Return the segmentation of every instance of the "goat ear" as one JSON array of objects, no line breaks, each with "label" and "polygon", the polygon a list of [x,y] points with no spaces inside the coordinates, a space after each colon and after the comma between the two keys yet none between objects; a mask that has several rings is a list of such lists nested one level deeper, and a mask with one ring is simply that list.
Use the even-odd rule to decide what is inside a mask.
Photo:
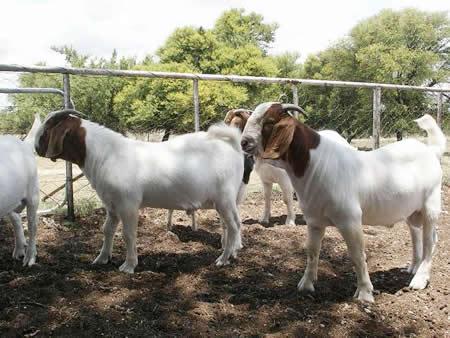
[{"label": "goat ear", "polygon": [[262,155],[262,159],[278,159],[284,155],[287,151],[292,141],[294,134],[296,126],[293,119],[287,118],[282,120],[275,124],[270,135],[268,136],[268,140],[262,140],[263,144],[265,144],[264,151]]},{"label": "goat ear", "polygon": [[47,151],[45,157],[50,158],[55,158],[59,156],[63,153],[63,147],[64,139],[70,130],[70,128],[64,123],[65,121],[63,120],[53,127],[49,132],[50,133],[48,142]]}]

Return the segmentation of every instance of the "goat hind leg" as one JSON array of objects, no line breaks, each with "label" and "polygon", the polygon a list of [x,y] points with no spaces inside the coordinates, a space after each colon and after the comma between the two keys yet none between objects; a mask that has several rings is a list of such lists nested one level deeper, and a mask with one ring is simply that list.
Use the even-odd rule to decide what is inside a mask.
[{"label": "goat hind leg", "polygon": [[28,233],[29,239],[25,254],[23,261],[23,266],[31,266],[35,264],[37,252],[36,245],[36,238],[38,219],[37,213],[38,203],[38,196],[27,203],[27,211],[28,229]]},{"label": "goat hind leg", "polygon": [[270,219],[271,211],[271,205],[272,183],[264,182],[263,181],[264,200],[265,204],[264,205],[264,210],[262,218],[260,219],[260,223],[263,224],[268,224]]},{"label": "goat hind leg", "polygon": [[217,210],[221,217],[223,224],[224,228],[224,232],[222,246],[223,244],[223,250],[222,254],[218,257],[216,261],[216,265],[219,266],[228,265],[230,256],[234,253],[236,246],[240,243],[240,239],[239,226],[235,221],[235,212],[237,215],[237,210],[236,205],[231,203],[228,207],[218,206]]},{"label": "goat hind leg", "polygon": [[422,241],[423,231],[422,226],[423,228],[423,221],[421,213],[415,213],[407,218],[407,223],[410,231],[412,243],[412,259],[411,263],[408,267],[407,272],[412,274],[416,273],[422,259],[422,254],[423,246]]},{"label": "goat hind leg", "polygon": [[21,218],[19,214],[14,212],[11,212],[8,216],[14,228],[15,244],[13,254],[12,253],[13,258],[18,260],[25,256],[26,242]]},{"label": "goat hind leg", "polygon": [[286,225],[293,226],[295,226],[295,221],[296,215],[294,209],[294,203],[293,196],[294,190],[291,183],[289,178],[285,177],[282,181],[279,182],[279,184],[283,194],[283,199],[287,209],[287,212]]},{"label": "goat hind leg", "polygon": [[423,218],[423,236],[422,240],[423,244],[422,256],[422,260],[409,286],[413,289],[423,289],[427,286],[430,279],[432,262],[432,258],[437,242],[436,224],[441,211],[441,190],[439,185],[431,194],[425,204],[425,208],[421,211]]},{"label": "goat hind leg", "polygon": [[134,270],[138,263],[137,250],[136,241],[137,233],[138,215],[138,211],[136,208],[131,210],[127,210],[121,213],[120,213],[123,224],[123,236],[126,246],[126,259],[124,263],[120,266],[119,270],[130,274],[134,273]]}]

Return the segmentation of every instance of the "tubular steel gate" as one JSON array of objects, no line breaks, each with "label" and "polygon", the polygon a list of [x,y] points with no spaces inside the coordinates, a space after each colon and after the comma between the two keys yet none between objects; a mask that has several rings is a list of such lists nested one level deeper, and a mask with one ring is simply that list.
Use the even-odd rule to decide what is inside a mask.
[{"label": "tubular steel gate", "polygon": [[[194,118],[195,131],[200,131],[200,116],[199,81],[226,81],[238,83],[290,84],[292,89],[293,103],[298,105],[298,96],[297,85],[303,85],[330,87],[366,88],[373,90],[373,129],[372,138],[374,150],[380,146],[381,124],[381,93],[382,89],[412,90],[437,93],[437,114],[436,118],[439,125],[441,124],[443,111],[443,99],[444,93],[450,93],[450,88],[438,88],[389,84],[324,80],[285,78],[259,77],[249,76],[200,74],[144,71],[101,69],[62,67],[28,66],[0,64],[0,72],[18,72],[63,74],[63,90],[52,88],[0,88],[0,93],[12,94],[17,93],[39,93],[58,94],[63,96],[65,109],[72,107],[70,92],[70,75],[110,76],[119,77],[135,77],[152,78],[193,80],[193,88]],[[65,195],[65,202],[67,206],[67,219],[74,220],[75,215],[73,193],[73,181],[72,166],[71,162],[66,162]]]}]

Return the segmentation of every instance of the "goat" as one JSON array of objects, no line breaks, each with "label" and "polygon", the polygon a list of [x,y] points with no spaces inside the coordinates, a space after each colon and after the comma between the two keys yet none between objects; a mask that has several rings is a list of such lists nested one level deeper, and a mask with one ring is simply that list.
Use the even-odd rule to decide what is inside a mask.
[{"label": "goat", "polygon": [[[23,142],[14,136],[4,135],[0,136],[0,151],[2,158],[0,165],[0,219],[7,216],[14,226],[15,244],[12,258],[19,259],[23,257],[23,266],[30,266],[35,264],[37,252],[36,245],[36,235],[38,219],[37,212],[39,201],[39,186],[36,161],[33,151],[34,137],[40,125],[40,116],[36,114],[34,122],[31,129]],[[27,208],[28,230],[29,240],[27,245],[24,233],[20,214],[25,207]]]},{"label": "goat", "polygon": [[368,274],[362,228],[362,224],[375,225],[392,225],[405,219],[412,235],[413,257],[408,271],[414,275],[409,285],[413,289],[424,289],[429,282],[432,262],[432,254],[437,241],[435,226],[441,211],[441,188],[442,172],[439,159],[445,150],[446,138],[431,116],[425,115],[416,121],[420,127],[426,131],[428,136],[428,146],[414,139],[403,140],[369,152],[359,151],[330,140],[290,116],[289,111],[299,111],[297,106],[270,102],[258,105],[244,129],[241,144],[244,151],[266,159],[286,170],[299,197],[308,227],[307,266],[304,274],[298,285],[299,291],[314,291],[313,283],[317,278],[318,257],[326,225],[336,226],[346,242],[349,254],[355,266],[357,281],[355,297],[362,301],[373,302],[373,287]]},{"label": "goat", "polygon": [[[259,222],[263,224],[268,224],[271,214],[271,197],[273,184],[276,183],[280,186],[283,196],[283,200],[287,209],[286,225],[295,226],[295,221],[296,215],[294,209],[294,202],[293,197],[294,189],[288,175],[284,169],[276,167],[272,165],[260,157],[255,157],[255,170],[263,184],[264,199],[265,201],[263,214]],[[228,112],[224,120],[226,124],[236,127],[243,131],[248,120],[252,113],[252,111],[243,109],[235,109]],[[340,136],[337,132],[330,130],[324,130],[319,132],[323,136],[327,137],[345,145],[351,147],[342,136]],[[302,113],[305,114],[305,113],[302,109]]]},{"label": "goat", "polygon": [[[246,154],[244,154],[244,171],[241,184],[239,190],[237,201],[237,205],[240,205],[245,197],[245,194],[250,177],[250,175],[254,167],[255,162],[253,157]],[[225,124],[238,128],[242,133],[243,127],[245,125],[246,120],[244,120],[244,125],[242,126],[236,124],[237,118],[231,121],[230,116],[231,113],[238,114],[249,114],[249,111],[242,109],[235,109],[228,112],[224,120]],[[197,226],[195,214],[195,210],[188,210],[186,213],[191,217],[191,221],[192,228],[195,232],[198,228]],[[172,229],[172,224],[173,210],[169,210],[168,212],[167,229],[170,230]],[[279,171],[281,169],[275,168]]]},{"label": "goat", "polygon": [[106,264],[112,256],[113,237],[120,219],[123,224],[123,233],[127,251],[125,262],[120,266],[120,270],[132,274],[138,263],[136,240],[138,217],[138,210],[143,207],[190,210],[207,207],[216,209],[224,222],[223,251],[215,263],[219,266],[228,264],[231,255],[235,256],[241,247],[240,220],[236,205],[236,200],[243,171],[243,154],[240,148],[240,131],[226,126],[211,126],[208,131],[183,135],[167,141],[151,143],[133,140],[90,121],[81,118],[79,112],[69,109],[50,113],[37,133],[35,146],[38,154],[53,160],[63,159],[78,165],[103,202],[107,215],[103,228],[104,240],[100,253],[93,263],[98,264]]}]

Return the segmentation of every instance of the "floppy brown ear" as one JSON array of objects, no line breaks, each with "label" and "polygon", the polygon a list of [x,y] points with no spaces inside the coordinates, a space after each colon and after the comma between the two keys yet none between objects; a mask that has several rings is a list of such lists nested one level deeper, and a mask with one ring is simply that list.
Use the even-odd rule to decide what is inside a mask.
[{"label": "floppy brown ear", "polygon": [[62,120],[49,131],[49,139],[48,143],[47,150],[45,157],[50,158],[55,158],[59,156],[63,153],[63,147],[64,139],[70,130],[69,126],[65,122],[65,120]]},{"label": "floppy brown ear", "polygon": [[262,140],[263,146],[265,143],[264,151],[262,155],[262,159],[278,159],[284,155],[288,150],[293,138],[296,126],[294,119],[287,118],[282,120],[275,124],[270,135],[268,136],[268,140],[264,140],[264,135]]}]

